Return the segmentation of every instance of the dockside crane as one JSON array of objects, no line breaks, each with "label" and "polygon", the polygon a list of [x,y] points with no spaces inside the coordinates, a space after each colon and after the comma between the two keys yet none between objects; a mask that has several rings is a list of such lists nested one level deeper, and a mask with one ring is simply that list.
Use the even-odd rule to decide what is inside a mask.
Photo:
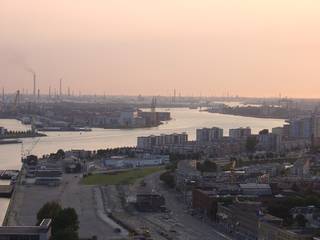
[{"label": "dockside crane", "polygon": [[41,138],[36,138],[31,144],[28,148],[25,148],[23,141],[22,140],[21,149],[21,158],[22,160],[31,154],[37,144],[39,143],[40,139]]},{"label": "dockside crane", "polygon": [[154,97],[152,98],[151,107],[151,124],[152,126],[156,125],[158,120],[157,121],[157,116],[156,109],[157,101],[156,97]]},{"label": "dockside crane", "polygon": [[12,108],[12,111],[15,113],[19,104],[20,100],[20,90],[17,90],[15,96]]}]

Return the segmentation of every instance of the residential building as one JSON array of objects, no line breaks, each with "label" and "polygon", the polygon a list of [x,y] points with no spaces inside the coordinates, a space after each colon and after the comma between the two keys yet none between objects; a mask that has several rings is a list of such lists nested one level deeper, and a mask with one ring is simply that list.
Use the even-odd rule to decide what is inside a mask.
[{"label": "residential building", "polygon": [[280,136],[284,136],[284,127],[274,127],[276,128],[272,128],[272,133]]},{"label": "residential building", "polygon": [[312,134],[312,118],[310,117],[304,117],[302,118],[298,118],[292,119],[288,122],[290,123],[289,128],[289,138],[295,139],[298,138],[311,138]]},{"label": "residential building", "polygon": [[267,151],[271,151],[276,152],[280,151],[281,147],[281,136],[271,133],[267,132],[269,133],[260,133],[258,136],[258,149],[260,150]]},{"label": "residential building", "polygon": [[294,176],[300,177],[304,177],[309,176],[310,172],[310,159],[308,158],[304,158],[296,161],[295,162],[290,170],[290,174]]},{"label": "residential building", "polygon": [[240,127],[242,128],[230,129],[229,130],[229,137],[238,139],[239,138],[245,138],[250,136],[251,134],[251,128],[248,127],[244,128]]},{"label": "residential building", "polygon": [[213,142],[219,140],[223,138],[223,129],[215,127],[211,128],[207,128],[197,129],[196,132],[196,142],[201,143]]},{"label": "residential building", "polygon": [[137,140],[137,148],[144,149],[152,149],[152,148],[157,146],[174,145],[182,145],[188,142],[188,136],[186,133],[182,133],[178,134],[179,133],[174,133],[172,134],[167,134],[157,135],[159,136],[152,135],[144,137],[138,137]]}]

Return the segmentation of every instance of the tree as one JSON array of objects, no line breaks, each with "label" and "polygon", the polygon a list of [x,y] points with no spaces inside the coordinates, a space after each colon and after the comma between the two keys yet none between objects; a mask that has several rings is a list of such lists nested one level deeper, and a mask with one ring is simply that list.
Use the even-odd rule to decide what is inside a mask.
[{"label": "tree", "polygon": [[65,152],[61,149],[59,149],[56,154],[56,155],[58,159],[63,159],[65,156]]},{"label": "tree", "polygon": [[174,175],[173,176],[172,172],[168,171],[165,172],[160,175],[160,180],[164,182],[167,185],[172,188],[176,187],[175,186],[175,182]]},{"label": "tree", "polygon": [[52,201],[53,202],[49,202],[44,205],[43,206],[38,212],[37,215],[37,221],[39,225],[43,219],[48,218],[52,219],[53,220],[58,216],[62,209],[61,205],[59,203]]},{"label": "tree", "polygon": [[70,228],[66,228],[66,229],[59,230],[52,236],[52,240],[62,240],[60,239],[67,240],[78,240],[79,238],[78,233],[74,231]]},{"label": "tree", "polygon": [[269,133],[269,130],[268,129],[264,129],[260,131],[259,130],[259,135],[265,135]]},{"label": "tree", "polygon": [[55,219],[54,223],[54,227],[57,233],[58,232],[62,230],[69,229],[75,232],[77,232],[79,228],[79,222],[77,214],[74,208],[66,208],[61,210]]},{"label": "tree", "polygon": [[68,240],[79,240],[78,234],[79,224],[78,216],[74,208],[64,208],[63,210],[59,203],[55,202],[48,202],[41,208],[37,214],[37,219],[39,224],[44,218],[48,218],[52,219],[52,240],[61,240],[59,239]]}]

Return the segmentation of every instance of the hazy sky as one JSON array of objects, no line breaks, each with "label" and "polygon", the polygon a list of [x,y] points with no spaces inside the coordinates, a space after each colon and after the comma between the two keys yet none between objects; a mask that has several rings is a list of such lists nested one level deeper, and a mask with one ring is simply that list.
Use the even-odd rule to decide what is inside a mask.
[{"label": "hazy sky", "polygon": [[320,0],[120,0],[0,0],[0,83],[9,91],[25,88],[32,89],[32,81],[31,74],[24,70],[26,66],[32,67],[37,73],[41,92],[48,92],[48,87],[58,88],[59,78],[63,78],[64,88],[71,87],[75,92],[103,94],[146,94],[153,95],[162,94],[171,95],[174,87],[184,95],[208,95],[237,94],[243,96],[273,96],[306,97],[320,97]]}]

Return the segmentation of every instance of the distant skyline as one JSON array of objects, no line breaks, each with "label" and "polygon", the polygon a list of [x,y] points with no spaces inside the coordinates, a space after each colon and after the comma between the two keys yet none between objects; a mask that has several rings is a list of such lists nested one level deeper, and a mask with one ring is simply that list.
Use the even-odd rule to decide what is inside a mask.
[{"label": "distant skyline", "polygon": [[320,98],[320,0],[203,0],[199,1],[193,0],[53,0],[0,0],[0,88],[4,87],[8,93],[26,88],[30,94],[33,90],[32,71],[36,72],[38,85],[42,93],[47,93],[50,86],[52,93],[59,90],[60,78],[63,78],[62,87],[66,94],[68,87],[75,93],[89,94],[132,95],[173,95],[173,88],[183,95],[206,96],[236,95],[251,97],[278,97],[281,92],[282,97],[313,98]]}]

